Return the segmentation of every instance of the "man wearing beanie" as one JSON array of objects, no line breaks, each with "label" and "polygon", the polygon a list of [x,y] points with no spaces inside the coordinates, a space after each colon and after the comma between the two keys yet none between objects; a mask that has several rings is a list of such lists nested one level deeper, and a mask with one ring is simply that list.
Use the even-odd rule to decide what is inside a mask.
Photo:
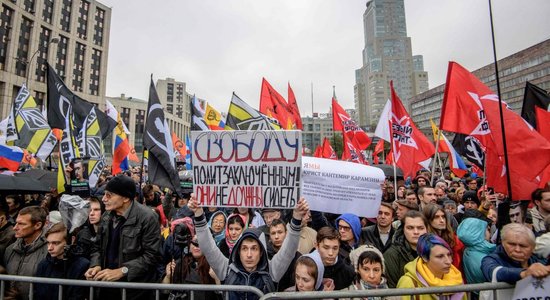
[{"label": "man wearing beanie", "polygon": [[[85,275],[88,280],[132,282],[156,282],[156,266],[160,259],[160,229],[158,217],[152,210],[134,201],[136,190],[135,183],[129,176],[119,175],[108,182],[105,189],[105,194],[102,201],[105,205],[106,212],[102,216],[98,232],[98,241],[91,254],[90,267]],[[143,290],[127,289],[127,299],[151,299],[153,295],[151,291]],[[121,289],[100,289],[100,298],[107,299],[121,299]]]}]

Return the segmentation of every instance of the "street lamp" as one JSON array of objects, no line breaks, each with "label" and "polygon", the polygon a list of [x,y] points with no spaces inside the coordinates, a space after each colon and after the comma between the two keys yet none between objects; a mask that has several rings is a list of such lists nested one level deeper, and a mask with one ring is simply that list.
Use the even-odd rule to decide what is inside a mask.
[{"label": "street lamp", "polygon": [[29,83],[28,85],[29,80],[30,68],[31,65],[33,60],[38,53],[39,52],[44,49],[51,44],[56,44],[59,42],[59,38],[57,37],[53,37],[45,46],[43,45],[39,46],[38,48],[33,54],[30,59],[27,63],[26,68],[26,79],[25,84],[29,89]]}]

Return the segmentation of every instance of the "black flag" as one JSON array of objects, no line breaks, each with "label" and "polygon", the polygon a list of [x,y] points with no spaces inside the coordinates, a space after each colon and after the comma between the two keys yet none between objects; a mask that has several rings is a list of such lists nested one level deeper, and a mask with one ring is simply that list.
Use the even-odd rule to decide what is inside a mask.
[{"label": "black flag", "polygon": [[548,110],[550,103],[550,95],[543,89],[533,84],[526,82],[526,84],[523,103],[521,115],[523,119],[524,119],[536,129],[536,118],[535,107],[539,107],[545,110]]},{"label": "black flag", "polygon": [[[74,128],[75,132],[80,132],[87,117],[90,113],[95,104],[87,101],[74,94],[71,90],[67,88],[63,81],[51,66],[48,63],[48,77],[47,81],[48,89],[48,123],[53,128],[65,129],[65,121],[66,117],[65,112],[68,104],[72,105]],[[100,125],[102,139],[105,139],[113,130],[116,125],[116,122],[107,116],[103,111],[98,108],[96,108],[95,112]]]},{"label": "black flag", "polygon": [[179,177],[175,165],[175,157],[171,135],[171,131],[165,119],[163,108],[161,104],[152,79],[151,77],[146,123],[145,125],[144,144],[149,153],[148,162],[148,169],[149,181],[154,184],[158,185],[162,187],[166,187],[174,191],[180,191],[180,186]]},{"label": "black flag", "polygon": [[474,137],[462,134],[456,133],[454,138],[452,142],[452,145],[459,154],[465,157],[472,163],[483,169],[485,162],[485,154],[481,145],[479,141]]}]

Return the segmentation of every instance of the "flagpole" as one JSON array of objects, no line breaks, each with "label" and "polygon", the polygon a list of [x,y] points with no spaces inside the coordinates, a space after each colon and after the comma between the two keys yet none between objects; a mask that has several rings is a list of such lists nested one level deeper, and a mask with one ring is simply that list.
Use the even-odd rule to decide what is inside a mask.
[{"label": "flagpole", "polygon": [[496,84],[497,88],[497,93],[499,101],[499,110],[501,127],[503,144],[504,156],[505,160],[508,195],[509,199],[512,200],[512,192],[509,163],[507,151],[506,135],[503,117],[502,101],[501,97],[500,82],[498,66],[496,50],[496,44],[495,39],[493,17],[491,0],[489,0],[489,8],[490,16],[491,30],[493,50],[495,71]]},{"label": "flagpole", "polygon": [[[434,161],[432,165],[432,171],[431,173],[430,186],[433,182],[435,172],[435,168],[437,161],[436,159],[439,157],[439,152],[438,152],[440,140],[441,135],[441,131],[438,127],[438,133],[435,148],[435,152]],[[440,169],[441,167],[441,162],[440,164]]]},{"label": "flagpole", "polygon": [[314,127],[315,129],[314,122],[314,106],[313,89],[313,82],[311,82],[311,98],[312,116],[312,139],[311,150],[313,151],[314,148],[316,148],[315,145],[315,132]]}]

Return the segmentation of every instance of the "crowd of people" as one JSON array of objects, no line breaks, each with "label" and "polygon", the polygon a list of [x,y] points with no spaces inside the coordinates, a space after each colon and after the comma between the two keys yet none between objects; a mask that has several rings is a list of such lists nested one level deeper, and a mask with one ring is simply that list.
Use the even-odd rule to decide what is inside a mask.
[{"label": "crowd of people", "polygon": [[[140,169],[135,169],[117,176],[102,176],[98,185],[84,201],[89,201],[89,216],[85,224],[69,233],[58,210],[59,197],[54,193],[43,195],[5,195],[0,207],[0,271],[5,274],[70,279],[148,283],[232,285],[254,286],[264,293],[279,291],[347,291],[398,288],[437,287],[496,281],[514,283],[528,276],[545,277],[550,274],[550,188],[533,190],[531,201],[512,202],[506,215],[499,215],[498,205],[505,202],[504,196],[484,186],[479,178],[442,178],[432,184],[429,171],[420,172],[411,183],[386,181],[383,185],[383,195],[377,218],[371,219],[356,215],[352,212],[338,215],[310,210],[307,199],[300,199],[293,210],[208,207],[201,207],[193,195],[173,193],[150,184],[140,184]],[[31,287],[28,283],[14,282],[5,289],[5,299],[28,299]],[[34,299],[58,299],[58,286],[37,283],[32,285]],[[478,299],[478,292],[438,295],[403,296],[404,299]],[[66,286],[63,292],[64,299],[86,299],[89,295],[88,287]],[[154,292],[146,289],[127,289],[127,299],[154,299]],[[95,289],[98,299],[121,299],[121,289]],[[194,291],[194,299],[221,299],[226,295],[218,291]],[[161,292],[163,299],[187,299],[191,292],[173,290]],[[252,293],[232,291],[228,294],[230,299],[257,299]]]}]

